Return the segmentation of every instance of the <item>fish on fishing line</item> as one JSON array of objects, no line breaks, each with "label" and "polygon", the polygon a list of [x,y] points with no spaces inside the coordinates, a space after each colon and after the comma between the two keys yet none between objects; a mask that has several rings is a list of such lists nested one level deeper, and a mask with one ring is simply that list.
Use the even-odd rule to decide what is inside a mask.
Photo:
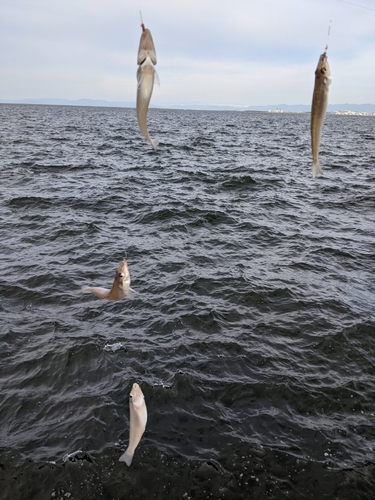
[{"label": "fish on fishing line", "polygon": [[81,291],[86,292],[90,292],[102,299],[111,300],[120,300],[126,296],[132,299],[133,297],[133,291],[130,287],[131,280],[129,271],[126,260],[123,260],[120,264],[117,270],[111,289],[109,289],[98,287],[94,287],[86,286],[82,287]]},{"label": "fish on fishing line", "polygon": [[137,59],[138,66],[137,75],[137,91],[136,106],[137,118],[140,130],[143,135],[156,151],[158,145],[158,141],[152,139],[148,133],[147,124],[147,117],[148,109],[155,81],[159,84],[159,79],[156,71],[154,67],[157,63],[157,60],[155,48],[150,30],[145,28],[142,20],[141,24],[142,32],[140,40]]},{"label": "fish on fishing line", "polygon": [[125,462],[129,466],[131,465],[135,450],[139,443],[145,430],[147,421],[147,409],[144,396],[140,386],[136,383],[134,383],[131,390],[129,397],[130,424],[129,433],[129,441],[127,449],[118,460]]},{"label": "fish on fishing line", "polygon": [[311,114],[311,121],[310,125],[311,133],[311,142],[313,163],[312,170],[314,179],[319,174],[323,174],[319,161],[319,152],[322,130],[328,102],[328,97],[329,87],[332,80],[326,52],[324,53],[320,55],[317,67],[315,73],[315,81],[312,101]]}]

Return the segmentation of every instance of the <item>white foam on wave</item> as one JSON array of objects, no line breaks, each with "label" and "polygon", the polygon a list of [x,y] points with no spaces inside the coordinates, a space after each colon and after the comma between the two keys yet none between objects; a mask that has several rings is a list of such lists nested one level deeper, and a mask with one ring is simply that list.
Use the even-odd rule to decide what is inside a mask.
[{"label": "white foam on wave", "polygon": [[104,350],[106,351],[110,351],[115,352],[123,347],[123,344],[119,342],[117,343],[111,344],[107,344],[104,346]]},{"label": "white foam on wave", "polygon": [[63,462],[65,463],[66,462],[71,458],[80,453],[82,453],[82,450],[78,450],[69,454],[65,454],[63,458]]}]

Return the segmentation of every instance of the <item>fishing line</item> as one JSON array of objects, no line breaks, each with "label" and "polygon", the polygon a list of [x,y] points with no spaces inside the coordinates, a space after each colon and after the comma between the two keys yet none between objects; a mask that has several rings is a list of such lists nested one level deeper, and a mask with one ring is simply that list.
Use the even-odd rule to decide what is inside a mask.
[{"label": "fishing line", "polygon": [[332,24],[332,20],[333,20],[335,16],[335,12],[337,8],[337,4],[335,0],[332,0],[332,1],[327,9],[327,13],[326,13],[329,20],[329,24],[328,25],[326,42],[324,50],[325,52],[328,50],[329,46],[330,37]]},{"label": "fishing line", "polygon": [[145,29],[144,23],[143,22],[142,13],[140,10],[140,13],[141,25],[140,25],[142,29],[143,32]]},{"label": "fishing line", "polygon": [[340,2],[348,4],[362,8],[369,10],[375,11],[375,9],[368,7],[364,6],[351,2],[349,2],[345,0],[339,0]]},{"label": "fishing line", "polygon": [[[342,3],[344,3],[358,7],[369,10],[374,11],[375,11],[375,9],[352,2],[345,0],[337,0],[340,1]],[[328,49],[328,43],[331,27],[332,21],[331,19],[328,27],[327,42],[327,43],[325,47],[325,51],[329,50]]]},{"label": "fishing line", "polygon": [[325,51],[329,50],[328,49],[328,44],[330,33],[331,28],[332,20],[330,20],[328,28],[327,41],[326,45],[325,46]]}]

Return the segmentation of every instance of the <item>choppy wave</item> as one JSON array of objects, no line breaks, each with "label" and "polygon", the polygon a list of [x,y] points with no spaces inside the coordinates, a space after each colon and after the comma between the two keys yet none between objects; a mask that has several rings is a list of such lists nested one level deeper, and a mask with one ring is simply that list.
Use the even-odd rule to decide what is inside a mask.
[{"label": "choppy wave", "polygon": [[[327,115],[320,154],[325,176],[312,180],[309,138],[309,115],[161,110],[149,110],[150,134],[161,142],[156,154],[138,132],[133,110],[123,109],[1,105],[0,280],[1,435],[0,462],[5,488],[21,498],[38,498],[34,479],[38,477],[40,498],[63,497],[67,492],[78,498],[145,498],[152,494],[159,498],[239,498],[260,497],[291,498],[334,497],[349,492],[354,499],[373,492],[375,444],[374,426],[375,344],[375,263],[374,118]],[[128,442],[128,395],[133,381],[140,383],[148,404],[149,421],[130,470],[116,462]],[[123,257],[128,263],[135,292],[133,301],[104,302],[89,294],[76,293],[82,285],[109,286]]]}]

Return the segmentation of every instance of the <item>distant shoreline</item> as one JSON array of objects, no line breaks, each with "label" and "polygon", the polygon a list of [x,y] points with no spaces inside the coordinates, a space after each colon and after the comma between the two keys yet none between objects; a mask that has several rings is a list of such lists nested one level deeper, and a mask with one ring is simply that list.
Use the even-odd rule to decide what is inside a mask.
[{"label": "distant shoreline", "polygon": [[[149,107],[156,109],[195,110],[200,110],[235,111],[239,112],[258,111],[277,113],[297,113],[310,112],[311,104],[305,105],[306,104],[290,105],[286,104],[247,106],[226,105],[204,104],[177,104],[167,105],[159,103],[155,103]],[[18,100],[4,99],[0,99],[0,104],[18,104],[41,105],[73,106],[96,107],[104,107],[131,108],[135,109],[135,102],[97,100],[85,99],[72,100],[66,99],[22,99]],[[345,103],[341,104],[329,104],[327,111],[335,114],[355,116],[375,116],[375,104],[352,104]]]}]

